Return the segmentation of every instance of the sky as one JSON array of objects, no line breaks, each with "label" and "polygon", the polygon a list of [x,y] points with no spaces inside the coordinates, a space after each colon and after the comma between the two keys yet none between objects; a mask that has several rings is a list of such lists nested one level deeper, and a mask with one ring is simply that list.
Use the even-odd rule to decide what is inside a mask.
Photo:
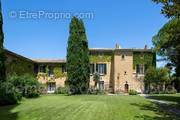
[{"label": "sky", "polygon": [[[5,38],[4,43],[5,48],[24,56],[30,58],[65,58],[66,54],[67,42],[69,33],[69,25],[71,16],[76,15],[84,21],[87,36],[90,48],[114,48],[116,43],[119,43],[122,48],[144,48],[144,45],[147,44],[149,48],[152,47],[152,38],[158,31],[168,20],[160,13],[161,5],[157,5],[150,0],[2,0],[2,7],[4,23],[3,27],[4,31]],[[60,17],[54,16],[58,14],[62,15]],[[34,16],[32,15],[37,14]]]}]

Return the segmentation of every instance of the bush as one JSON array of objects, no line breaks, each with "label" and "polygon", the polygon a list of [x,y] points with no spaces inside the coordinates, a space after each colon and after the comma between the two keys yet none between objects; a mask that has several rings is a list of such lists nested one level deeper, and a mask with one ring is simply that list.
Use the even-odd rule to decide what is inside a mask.
[{"label": "bush", "polygon": [[15,88],[16,87],[12,86],[14,85],[8,82],[3,82],[5,83],[0,83],[0,105],[7,105],[16,104],[20,99],[21,101],[22,96],[21,95]]},{"label": "bush", "polygon": [[133,90],[129,90],[129,95],[137,95],[139,93],[137,91]]},{"label": "bush", "polygon": [[11,76],[8,79],[8,81],[12,83],[17,90],[18,88],[19,93],[23,94],[22,95],[22,96],[30,98],[33,97],[38,97],[40,93],[39,90],[40,85],[38,81],[35,77],[30,75],[31,74],[26,74],[19,76],[15,74]]},{"label": "bush", "polygon": [[59,87],[55,90],[55,94],[68,94],[68,88],[66,87]]},{"label": "bush", "polygon": [[102,95],[106,94],[104,90],[95,89],[91,88],[88,89],[88,94],[97,95]]},{"label": "bush", "polygon": [[166,90],[166,94],[176,94],[177,92],[177,90],[175,89],[167,91]]}]

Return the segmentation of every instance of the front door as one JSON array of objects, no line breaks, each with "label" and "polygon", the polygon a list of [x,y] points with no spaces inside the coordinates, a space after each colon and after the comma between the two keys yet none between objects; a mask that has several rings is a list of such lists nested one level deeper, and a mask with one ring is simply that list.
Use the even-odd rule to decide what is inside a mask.
[{"label": "front door", "polygon": [[47,89],[48,93],[54,92],[56,87],[56,86],[55,82],[49,82],[47,85]]},{"label": "front door", "polygon": [[129,85],[127,84],[125,84],[125,93],[128,93],[129,87]]}]

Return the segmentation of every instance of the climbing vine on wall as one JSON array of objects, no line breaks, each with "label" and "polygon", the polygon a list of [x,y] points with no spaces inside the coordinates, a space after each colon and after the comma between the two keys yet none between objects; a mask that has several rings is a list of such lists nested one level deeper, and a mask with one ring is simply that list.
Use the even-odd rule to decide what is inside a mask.
[{"label": "climbing vine on wall", "polygon": [[67,74],[65,72],[61,72],[63,71],[58,68],[60,67],[55,67],[53,71],[54,73],[54,77],[55,79],[60,78],[66,77]]},{"label": "climbing vine on wall", "polygon": [[145,64],[148,66],[146,67],[152,66],[156,66],[156,54],[155,53],[145,52],[134,52],[133,55],[133,67],[134,69],[136,65],[139,64]]},{"label": "climbing vine on wall", "polygon": [[33,63],[18,59],[19,60],[13,60],[10,62],[6,64],[6,70],[8,75],[13,75],[11,74],[16,73],[18,75],[22,75],[26,73],[28,73],[32,75],[34,75],[34,70]]},{"label": "climbing vine on wall", "polygon": [[97,53],[93,54],[91,54],[90,57],[90,62],[94,62],[92,63],[99,62],[111,62],[113,55],[113,53],[105,53],[101,55],[100,55]]}]

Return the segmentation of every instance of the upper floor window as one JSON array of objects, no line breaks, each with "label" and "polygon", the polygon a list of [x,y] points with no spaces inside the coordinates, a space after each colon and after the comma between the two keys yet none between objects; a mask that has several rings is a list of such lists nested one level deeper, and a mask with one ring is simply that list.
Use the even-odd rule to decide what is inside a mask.
[{"label": "upper floor window", "polygon": [[145,71],[144,66],[143,64],[137,64],[136,67],[136,73],[139,74],[144,74],[144,69]]},{"label": "upper floor window", "polygon": [[46,71],[46,66],[44,65],[40,65],[39,70],[39,72],[45,73]]},{"label": "upper floor window", "polygon": [[90,74],[93,74],[94,72],[94,64],[90,64]]},{"label": "upper floor window", "polygon": [[48,66],[48,75],[50,76],[54,74],[54,70],[52,66]]},{"label": "upper floor window", "polygon": [[98,51],[98,54],[100,57],[104,55],[104,53],[100,51],[99,53]]},{"label": "upper floor window", "polygon": [[106,74],[106,64],[96,64],[96,72],[98,72],[100,74]]},{"label": "upper floor window", "polygon": [[62,64],[61,67],[61,69],[63,73],[66,72],[67,72],[66,65],[67,64]]}]

